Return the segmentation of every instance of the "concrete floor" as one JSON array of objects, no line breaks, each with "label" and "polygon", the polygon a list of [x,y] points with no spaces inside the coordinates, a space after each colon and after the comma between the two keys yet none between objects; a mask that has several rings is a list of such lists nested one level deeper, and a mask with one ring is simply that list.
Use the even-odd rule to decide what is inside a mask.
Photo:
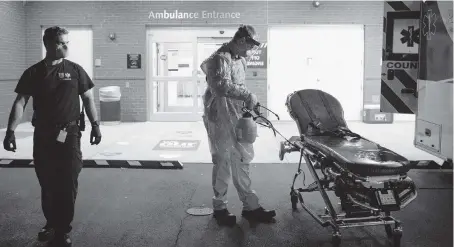
[{"label": "concrete floor", "polygon": [[[291,208],[289,190],[294,173],[297,169],[298,153],[288,154],[283,162],[278,159],[278,148],[281,137],[274,137],[270,129],[259,128],[259,137],[255,145],[256,156],[251,167],[253,185],[260,197],[264,207],[277,209],[276,223],[255,225],[240,218],[241,204],[231,183],[229,193],[229,210],[238,216],[238,225],[233,228],[218,227],[211,216],[191,216],[186,213],[187,208],[202,206],[211,207],[211,161],[206,140],[206,133],[201,122],[186,123],[124,123],[114,126],[101,126],[104,141],[98,146],[90,146],[89,141],[89,129],[84,134],[82,142],[84,159],[155,160],[178,160],[184,164],[184,170],[84,169],[80,177],[80,193],[77,201],[76,214],[71,235],[76,247],[105,247],[120,246],[124,247],[159,246],[167,247],[240,246],[254,247],[275,246],[331,246],[331,228],[321,228],[305,211],[293,212]],[[395,214],[404,224],[403,246],[439,247],[452,246],[453,228],[453,196],[452,171],[426,170],[413,170],[410,174],[419,188],[419,197],[402,211]],[[35,247],[43,245],[36,242],[36,234],[44,223],[40,202],[40,188],[33,168],[0,168],[0,247]],[[401,122],[390,125],[370,125],[352,121],[348,126],[356,132],[412,160],[442,160],[413,147],[414,122]],[[343,246],[389,246],[383,226],[343,230]],[[0,159],[31,159],[33,127],[28,123],[18,126],[16,133],[18,151],[14,153],[0,150]],[[199,145],[193,150],[156,150],[156,145],[163,140],[177,140],[198,141]],[[274,125],[287,139],[298,133],[294,122],[279,122]],[[305,201],[320,213],[325,208],[319,192],[304,195]],[[309,171],[304,166],[306,173],[306,185],[312,182]],[[302,175],[296,186],[302,187]]]},{"label": "concrete floor", "polygon": [[[115,160],[178,160],[183,163],[211,163],[206,133],[202,122],[142,122],[138,123],[122,123],[118,125],[102,125],[101,130],[103,137],[101,144],[95,147],[89,144],[90,127],[87,125],[87,131],[83,133],[82,148],[84,159]],[[436,157],[416,148],[413,144],[415,127],[412,121],[406,122],[396,122],[392,124],[367,124],[360,122],[349,122],[348,125],[351,130],[411,160],[433,160],[441,165],[442,160]],[[278,160],[279,143],[284,140],[280,135],[274,136],[272,131],[259,125],[258,138],[254,145],[256,154],[253,163],[297,163],[299,159],[299,153],[288,154],[283,161]],[[25,123],[18,126],[16,133],[18,151],[14,153],[0,149],[0,159],[32,159],[33,135],[33,128],[30,123]],[[195,141],[199,143],[195,149],[154,149],[163,140],[178,140]],[[287,139],[298,134],[297,125],[293,122],[278,121],[274,123],[275,128]],[[0,137],[3,141],[5,129],[0,132]]]},{"label": "concrete floor", "polygon": [[[152,246],[173,247],[228,247],[315,246],[330,246],[331,228],[321,228],[309,215],[299,207],[299,212],[292,212],[290,203],[289,190],[296,165],[282,164],[251,164],[251,174],[253,181],[253,186],[260,197],[264,207],[277,209],[276,222],[271,224],[252,224],[239,217],[235,228],[218,227],[211,216],[192,216],[185,213],[188,208],[196,206],[211,206],[212,191],[210,185],[211,164],[187,164],[183,170],[94,169],[86,167],[82,172],[79,180],[80,184],[72,235],[74,247],[148,247]],[[410,176],[417,184],[419,196],[402,211],[394,213],[398,219],[402,220],[404,232],[402,240],[402,247],[453,247],[453,196],[452,171],[426,170],[415,170],[410,172]],[[0,247],[31,247],[44,246],[36,241],[36,233],[44,223],[40,205],[40,189],[33,168],[0,168]],[[376,227],[343,229],[343,246],[356,246],[379,247],[390,246],[385,234],[384,226]],[[241,204],[234,188],[231,183],[228,195],[230,211],[238,216],[241,212]],[[318,192],[304,195],[304,200],[321,214],[324,206]],[[313,181],[305,166],[306,185]],[[302,187],[302,175],[296,185]]]}]

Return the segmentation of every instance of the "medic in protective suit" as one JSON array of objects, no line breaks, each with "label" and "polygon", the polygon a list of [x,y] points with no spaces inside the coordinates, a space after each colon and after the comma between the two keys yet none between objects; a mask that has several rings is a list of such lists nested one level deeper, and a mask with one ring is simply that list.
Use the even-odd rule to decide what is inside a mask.
[{"label": "medic in protective suit", "polygon": [[250,110],[257,104],[257,98],[245,86],[246,56],[256,47],[261,44],[253,38],[256,34],[255,29],[248,25],[242,25],[230,42],[222,46],[201,64],[201,69],[206,75],[207,89],[203,97],[204,105],[203,121],[208,135],[209,145],[213,163],[212,182],[214,193],[213,201],[214,215],[220,225],[236,225],[236,217],[227,211],[227,192],[230,179],[232,177],[240,199],[243,203],[243,217],[257,221],[270,221],[276,214],[274,210],[269,211],[262,208],[256,194],[251,188],[251,180],[249,174],[249,165],[254,157],[253,144],[237,142],[235,128],[242,115],[242,109],[244,102]]}]

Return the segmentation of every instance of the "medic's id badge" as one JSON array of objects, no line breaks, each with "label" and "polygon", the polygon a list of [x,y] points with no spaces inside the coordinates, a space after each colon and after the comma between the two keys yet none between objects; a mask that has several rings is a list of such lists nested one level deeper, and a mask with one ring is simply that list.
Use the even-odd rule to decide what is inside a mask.
[{"label": "medic's id badge", "polygon": [[67,132],[64,130],[60,130],[59,134],[57,138],[57,141],[63,143],[65,143],[67,135]]}]

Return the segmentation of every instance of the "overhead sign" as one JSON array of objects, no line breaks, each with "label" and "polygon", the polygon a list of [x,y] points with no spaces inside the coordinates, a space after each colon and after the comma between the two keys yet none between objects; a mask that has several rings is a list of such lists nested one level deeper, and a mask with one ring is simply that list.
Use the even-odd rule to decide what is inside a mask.
[{"label": "overhead sign", "polygon": [[151,19],[239,19],[240,17],[240,12],[224,12],[210,11],[188,12],[181,11],[177,10],[171,11],[163,10],[165,11],[159,12],[150,11],[148,18]]},{"label": "overhead sign", "polygon": [[258,49],[254,50],[252,55],[249,58],[247,62],[247,67],[250,68],[267,68],[267,44],[265,41],[263,44],[262,42],[260,46]]},{"label": "overhead sign", "polygon": [[184,151],[193,151],[198,149],[200,142],[200,140],[161,140],[154,148],[154,150],[165,150]]}]

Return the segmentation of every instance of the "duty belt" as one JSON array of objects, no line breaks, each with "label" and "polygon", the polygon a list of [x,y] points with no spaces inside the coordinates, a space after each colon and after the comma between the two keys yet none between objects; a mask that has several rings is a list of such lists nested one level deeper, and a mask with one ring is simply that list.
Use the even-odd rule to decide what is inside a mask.
[{"label": "duty belt", "polygon": [[68,128],[68,127],[77,125],[77,120],[76,120],[65,123],[49,123],[41,122],[41,123],[37,121],[36,123],[36,127],[39,127],[47,129],[52,128],[63,129]]},{"label": "duty belt", "polygon": [[77,125],[77,121],[71,121],[71,122],[64,124],[56,124],[55,126],[60,129],[63,129],[68,128],[68,127]]}]

